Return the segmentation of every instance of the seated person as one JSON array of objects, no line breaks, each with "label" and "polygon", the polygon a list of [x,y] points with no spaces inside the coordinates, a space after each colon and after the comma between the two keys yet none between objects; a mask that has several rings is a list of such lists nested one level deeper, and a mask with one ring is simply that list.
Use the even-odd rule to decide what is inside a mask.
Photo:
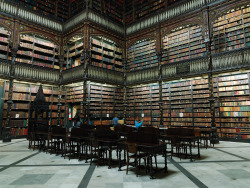
[{"label": "seated person", "polygon": [[74,122],[74,127],[76,128],[80,128],[81,123],[81,119],[78,117],[76,120],[75,124]]},{"label": "seated person", "polygon": [[88,119],[88,124],[89,126],[93,126],[94,125],[92,115],[90,113]]},{"label": "seated person", "polygon": [[118,120],[120,119],[116,117],[114,117],[113,120],[113,127],[115,127],[119,125]]},{"label": "seated person", "polygon": [[140,121],[139,124],[136,119],[135,121],[135,125],[137,129],[142,126],[143,122],[144,121]]},{"label": "seated person", "polygon": [[94,125],[92,120],[90,119],[89,118],[88,125],[93,126]]}]

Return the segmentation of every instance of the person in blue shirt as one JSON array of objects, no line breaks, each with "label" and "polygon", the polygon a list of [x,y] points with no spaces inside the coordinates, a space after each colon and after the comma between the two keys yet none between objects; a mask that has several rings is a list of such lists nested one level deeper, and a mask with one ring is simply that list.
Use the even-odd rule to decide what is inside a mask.
[{"label": "person in blue shirt", "polygon": [[142,120],[138,123],[136,119],[135,121],[135,125],[137,129],[142,126],[143,122]]},{"label": "person in blue shirt", "polygon": [[115,127],[119,125],[118,120],[120,119],[116,117],[114,117],[113,120],[113,127]]},{"label": "person in blue shirt", "polygon": [[88,125],[93,126],[94,124],[92,120],[92,116],[93,115],[89,114],[88,121]]}]

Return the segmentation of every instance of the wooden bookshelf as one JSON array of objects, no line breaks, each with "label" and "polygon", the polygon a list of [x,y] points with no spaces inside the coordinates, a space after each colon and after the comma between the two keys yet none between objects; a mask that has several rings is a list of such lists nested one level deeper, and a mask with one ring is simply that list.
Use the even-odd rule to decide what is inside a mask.
[{"label": "wooden bookshelf", "polygon": [[127,104],[128,104],[126,112],[127,113],[126,116],[127,117],[126,122],[127,125],[135,125],[135,99],[134,94],[135,96],[135,89],[133,88],[128,88],[127,91]]},{"label": "wooden bookshelf", "polygon": [[250,128],[250,106],[249,83],[249,74],[245,73],[240,74],[224,75],[218,76],[214,78],[215,94],[219,102],[219,116],[217,124],[219,124],[221,128],[221,137],[240,138],[250,138],[249,130]]},{"label": "wooden bookshelf", "polygon": [[204,128],[207,127],[211,127],[211,117],[209,95],[209,91],[208,78],[202,78],[198,79],[195,79],[191,81],[192,97],[193,118],[193,126],[196,127]]},{"label": "wooden bookshelf", "polygon": [[202,27],[198,25],[186,25],[188,26],[183,26],[173,30],[165,36],[163,38],[163,54],[162,63],[164,64],[168,62],[170,63],[188,59],[193,58],[201,57],[205,55],[206,50],[204,41],[202,35]]},{"label": "wooden bookshelf", "polygon": [[166,7],[166,0],[154,0],[150,1],[146,0],[136,0],[134,1],[129,1],[125,3],[125,22],[126,24],[130,24],[137,20],[141,19],[147,16],[163,9]]},{"label": "wooden bookshelf", "polygon": [[70,6],[70,10],[71,16],[73,16],[77,14],[86,8],[86,2],[82,0],[69,0]]},{"label": "wooden bookshelf", "polygon": [[104,9],[105,15],[120,23],[123,23],[123,9],[125,1],[126,0],[107,0],[109,1],[104,1]]},{"label": "wooden bookshelf", "polygon": [[88,97],[89,105],[89,112],[94,120],[94,124],[99,124],[103,125],[107,124],[112,125],[113,123],[112,119],[115,117],[122,118],[123,107],[122,105],[123,93],[121,88],[117,88],[113,86],[109,85],[102,85],[93,83],[89,83],[89,93]]},{"label": "wooden bookshelf", "polygon": [[245,6],[247,7],[242,6],[241,8],[237,9],[232,9],[231,11],[220,17],[214,22],[213,27],[213,35],[212,52],[215,53],[223,52],[237,49],[250,46],[250,7]]},{"label": "wooden bookshelf", "polygon": [[83,85],[76,85],[78,86],[71,87],[67,87],[66,92],[67,90],[67,103],[79,103],[83,101]]},{"label": "wooden bookshelf", "polygon": [[133,70],[137,70],[145,68],[153,67],[158,66],[158,62],[156,54],[156,47],[155,40],[147,39],[143,40],[138,41],[128,48],[127,62],[128,64],[128,70],[132,71]]},{"label": "wooden bookshelf", "polygon": [[123,23],[123,8],[125,1],[123,0],[104,0],[106,1],[100,0],[91,0],[90,3],[90,8],[102,14],[103,14],[114,21],[121,23]]},{"label": "wooden bookshelf", "polygon": [[[110,85],[103,85],[98,83],[94,83],[90,82],[92,83],[88,83],[87,98],[88,105],[87,107],[88,113],[93,121],[94,125],[106,125],[104,124],[112,125],[112,120],[116,115],[118,118],[122,118],[123,110],[123,92],[122,88],[117,87]],[[71,106],[78,105],[83,101],[83,84],[78,82],[76,86],[76,83],[75,85],[67,86],[67,98],[66,102]]]},{"label": "wooden bookshelf", "polygon": [[28,35],[20,35],[20,47],[17,53],[16,61],[18,62],[31,64],[43,67],[46,67],[54,69],[58,69],[60,68],[59,64],[58,55],[58,49],[59,47],[54,43],[45,38],[45,37],[37,35],[30,35],[26,34]]},{"label": "wooden bookshelf", "polygon": [[142,119],[143,121],[143,125],[146,126],[159,126],[160,120],[159,113],[160,115],[159,104],[159,88],[158,84],[149,84],[149,85],[133,87],[134,88],[129,88],[127,94],[128,94],[127,99],[128,103],[127,114],[127,124],[130,125],[134,125],[134,121],[137,119],[138,120]]},{"label": "wooden bookshelf", "polygon": [[151,109],[147,109],[150,111],[151,111],[151,125],[155,127],[159,127],[160,125],[160,115],[159,98],[159,85],[157,84],[153,85],[150,85],[151,101]]},{"label": "wooden bookshelf", "polygon": [[95,66],[101,67],[107,69],[123,72],[122,55],[122,49],[113,41],[103,37],[92,37],[91,40],[91,64]]},{"label": "wooden bookshelf", "polygon": [[[39,0],[10,0],[13,2],[19,4],[17,5],[23,8],[28,9],[37,13],[41,15],[46,16],[52,19],[56,19],[62,22],[68,19],[68,8],[69,4],[68,0],[56,0],[58,1],[52,0],[45,0],[47,1]],[[57,13],[56,11],[57,9]]]},{"label": "wooden bookshelf", "polygon": [[30,1],[24,0],[12,0],[13,2],[18,3],[21,7],[29,9],[38,13],[39,14],[50,17],[50,18],[55,19],[56,1],[52,0],[46,0],[46,2],[42,0],[34,0]]},{"label": "wooden bookshelf", "polygon": [[170,92],[171,112],[171,126],[176,126],[174,127],[180,126],[191,127],[192,125],[192,120],[193,116],[192,111],[192,95],[191,82],[189,79],[188,81],[184,81],[172,82],[170,84],[171,89]]},{"label": "wooden bookshelf", "polygon": [[171,84],[170,84],[166,82],[162,84],[162,92],[163,108],[163,126],[166,127],[171,127],[171,103],[170,98],[171,100],[170,92],[171,88]]},{"label": "wooden bookshelf", "polygon": [[62,22],[66,21],[69,17],[69,11],[68,7],[69,5],[68,0],[57,0],[57,8],[58,6],[57,13],[57,19]]},{"label": "wooden bookshelf", "polygon": [[[27,135],[28,121],[29,117],[34,118],[34,114],[30,114],[30,103],[35,100],[39,85],[34,84],[30,83],[23,83],[15,82],[13,88],[13,92],[12,101],[13,101],[11,114],[10,126],[12,129],[12,136],[20,136]],[[59,88],[54,86],[43,86],[43,90],[45,97],[46,101],[50,103],[49,121],[49,125],[57,125],[57,114],[58,106],[57,106],[59,95]],[[5,88],[4,95],[5,95],[4,99],[3,122],[5,123],[7,116],[7,104],[9,88],[9,83],[5,80]],[[65,114],[64,116],[65,106],[65,101],[64,99],[60,102],[62,103],[61,110],[61,114],[60,116],[61,118],[60,122],[63,126]],[[62,92],[62,98],[64,98],[64,92]]]},{"label": "wooden bookshelf", "polygon": [[8,56],[10,56],[9,41],[8,40],[10,37],[10,32],[3,27],[0,26],[0,58],[3,59],[12,59]]},{"label": "wooden bookshelf", "polygon": [[64,70],[79,66],[80,64],[81,66],[82,59],[81,55],[83,51],[83,37],[81,36],[73,36],[69,41],[65,47],[65,53],[64,57],[65,61],[63,68]]}]

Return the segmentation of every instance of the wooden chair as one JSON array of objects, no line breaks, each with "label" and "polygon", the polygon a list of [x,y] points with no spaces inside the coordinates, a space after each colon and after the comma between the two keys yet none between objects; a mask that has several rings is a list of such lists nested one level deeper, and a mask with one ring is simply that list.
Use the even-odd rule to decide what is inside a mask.
[{"label": "wooden chair", "polygon": [[181,150],[183,150],[186,156],[187,154],[187,145],[186,143],[182,143],[179,137],[180,136],[174,135],[172,136],[171,137],[171,160],[173,155],[174,155],[174,148],[175,148],[177,156],[180,157],[181,160]]},{"label": "wooden chair", "polygon": [[[138,153],[137,147],[136,143],[129,143],[128,141],[127,146],[127,165],[126,174],[128,174],[128,169],[130,164],[135,164],[132,166],[135,166],[136,170],[136,176],[138,176],[138,164],[140,167],[141,161],[141,159],[144,159],[145,166],[146,168],[146,155],[143,153]],[[134,159],[134,163],[130,163],[130,159]]]},{"label": "wooden chair", "polygon": [[68,138],[65,140],[64,147],[64,159],[67,154],[68,154],[69,158],[70,161],[71,157],[76,157],[77,155],[80,160],[81,152],[81,135],[83,134],[82,132],[82,128],[72,128],[70,138]]}]

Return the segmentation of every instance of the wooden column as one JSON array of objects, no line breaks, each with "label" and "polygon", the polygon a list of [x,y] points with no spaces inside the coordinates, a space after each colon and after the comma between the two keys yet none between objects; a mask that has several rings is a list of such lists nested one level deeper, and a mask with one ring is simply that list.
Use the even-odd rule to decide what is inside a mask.
[{"label": "wooden column", "polygon": [[[6,120],[5,125],[3,128],[3,142],[11,142],[11,130],[10,125],[11,115],[10,115],[12,108],[13,101],[12,100],[13,90],[14,76],[15,72],[14,67],[19,44],[18,43],[19,24],[19,22],[17,22],[14,18],[14,22],[13,35],[11,41],[8,43],[10,43],[11,55],[12,59],[10,68],[9,77],[9,89],[7,105],[7,116]],[[17,15],[19,10],[19,8],[17,11]]]},{"label": "wooden column", "polygon": [[209,85],[210,105],[211,119],[212,117],[211,123],[211,127],[215,127],[215,114],[214,101],[213,82],[213,69],[211,51],[211,37],[212,39],[211,32],[211,27],[209,15],[209,7],[207,7],[207,9],[203,12],[204,20],[204,35],[205,43],[206,47],[207,55],[208,71],[208,83]]},{"label": "wooden column", "polygon": [[11,113],[13,101],[12,100],[13,91],[14,75],[14,67],[16,56],[18,49],[16,48],[11,48],[11,53],[12,59],[10,68],[9,79],[9,89],[7,105],[7,117],[4,129],[3,130],[3,142],[11,142],[11,131],[10,124],[11,116],[10,112]]},{"label": "wooden column", "polygon": [[157,53],[158,61],[158,76],[159,92],[159,102],[160,118],[160,127],[163,127],[163,106],[162,91],[162,67],[161,63],[162,59],[162,53]]},{"label": "wooden column", "polygon": [[55,5],[55,16],[56,20],[58,17],[58,2],[59,4],[58,0],[56,0]]},{"label": "wooden column", "polygon": [[58,102],[57,107],[58,105],[57,120],[57,125],[61,127],[63,127],[63,126],[60,121],[61,121],[61,109],[62,103],[61,105],[62,91],[62,75],[64,60],[64,56],[62,55],[60,56],[59,57],[60,70],[59,81],[59,89]]},{"label": "wooden column", "polygon": [[158,126],[163,127],[163,107],[162,90],[162,62],[161,64],[162,60],[162,55],[163,55],[161,34],[161,26],[159,25],[157,29],[156,36],[156,48],[158,60],[158,76],[159,92],[159,105],[160,115],[159,113],[160,117],[160,125]]},{"label": "wooden column", "polygon": [[124,71],[123,76],[123,114],[124,124],[126,125],[127,109],[128,104],[127,103],[127,73],[126,75],[127,71],[126,69],[127,63],[127,59],[125,57],[126,57],[124,54],[123,63],[123,67]]},{"label": "wooden column", "polygon": [[84,124],[87,123],[88,117],[89,116],[88,111],[88,107],[87,96],[88,92],[87,81],[88,66],[91,60],[90,55],[90,27],[88,23],[86,24],[85,24],[83,29],[84,39],[84,47],[83,52],[81,55],[81,60],[83,65],[84,63],[83,72],[84,70],[83,85],[83,100],[81,103],[81,118],[83,118],[83,122]]},{"label": "wooden column", "polygon": [[213,65],[211,51],[211,42],[212,36],[210,18],[210,12],[209,7],[208,5],[206,9],[203,13],[204,21],[204,39],[206,47],[207,55],[208,71],[208,75],[209,93],[210,108],[211,118],[211,126],[213,130],[213,133],[211,142],[216,143],[214,142],[218,143],[218,139],[217,130],[215,122],[215,101],[213,89]]}]

